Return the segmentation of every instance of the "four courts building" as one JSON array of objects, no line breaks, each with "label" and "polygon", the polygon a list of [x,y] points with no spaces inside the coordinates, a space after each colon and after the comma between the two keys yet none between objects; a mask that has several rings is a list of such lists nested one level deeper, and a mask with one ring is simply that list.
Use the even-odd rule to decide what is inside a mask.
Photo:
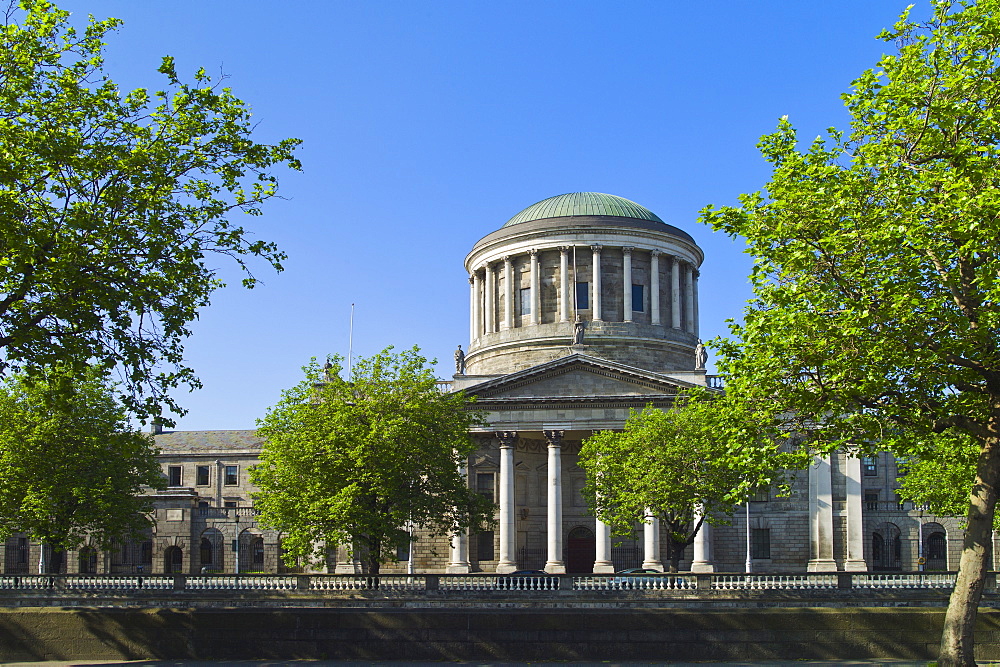
[{"label": "four courts building", "polygon": [[[621,429],[631,410],[650,405],[667,409],[681,390],[696,386],[716,387],[715,378],[706,374],[698,327],[699,269],[705,256],[691,236],[633,201],[601,193],[572,193],[549,198],[525,209],[476,243],[464,260],[469,277],[469,345],[456,355],[456,372],[446,389],[473,394],[489,425],[472,434],[479,447],[466,466],[469,484],[499,504],[496,531],[460,535],[450,542],[421,539],[383,572],[505,572],[539,568],[554,573],[611,572],[630,567],[663,568],[658,524],[638,524],[631,539],[616,538],[590,514],[582,496],[584,473],[577,463],[581,442],[596,431]],[[862,459],[843,455],[820,458],[794,479],[789,497],[777,497],[766,488],[735,512],[731,525],[712,528],[705,524],[681,566],[696,571],[742,571],[749,554],[754,571],[802,571],[946,569],[956,566],[962,536],[956,519],[938,517],[897,499],[897,462],[888,454]],[[155,495],[156,524],[144,539],[123,543],[106,552],[86,546],[62,562],[67,572],[280,572],[281,534],[257,526],[247,469],[256,462],[262,444],[253,431],[174,431],[155,434],[169,488]],[[39,547],[22,535],[8,539],[2,565],[4,573],[36,571]],[[330,554],[326,570],[340,573],[360,572],[361,565],[342,550]]]}]

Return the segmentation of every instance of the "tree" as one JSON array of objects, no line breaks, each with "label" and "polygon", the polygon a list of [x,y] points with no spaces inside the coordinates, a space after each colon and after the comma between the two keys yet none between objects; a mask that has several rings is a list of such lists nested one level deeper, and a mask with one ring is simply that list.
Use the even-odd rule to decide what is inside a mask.
[{"label": "tree", "polygon": [[391,348],[356,362],[349,379],[341,378],[340,358],[334,358],[322,370],[314,360],[304,370],[305,380],[283,393],[282,399],[258,423],[258,433],[264,440],[261,463],[251,470],[251,479],[261,490],[254,496],[262,524],[281,530],[286,558],[316,562],[323,558],[328,545],[347,544],[355,555],[363,558],[368,573],[378,575],[381,562],[395,560],[397,547],[410,544],[412,526],[422,526],[431,536],[452,534],[461,529],[484,525],[492,515],[493,504],[470,489],[461,471],[475,447],[468,432],[480,420],[464,393],[440,393],[432,370],[416,348],[396,354]]},{"label": "tree", "polygon": [[703,392],[694,392],[681,397],[676,405],[666,412],[649,406],[640,412],[632,411],[621,432],[602,431],[585,440],[580,453],[580,464],[587,472],[584,495],[596,516],[619,534],[630,534],[636,522],[657,518],[666,529],[666,543],[670,572],[677,572],[685,547],[692,543],[703,522],[722,523],[735,504],[744,501],[755,488],[771,483],[776,470],[790,464],[775,446],[761,439],[762,432],[723,397],[714,398]]},{"label": "tree", "polygon": [[260,215],[262,203],[276,195],[277,181],[270,169],[280,164],[300,168],[292,153],[298,140],[285,140],[273,145],[254,143],[250,109],[200,69],[191,84],[180,82],[171,57],[162,60],[163,89],[122,92],[103,71],[103,37],[121,24],[117,19],[94,21],[79,31],[68,24],[69,13],[44,0],[22,0],[19,9],[11,2],[0,30],[0,305],[0,371],[39,374],[58,363],[80,372],[91,362],[118,369],[125,401],[142,419],[159,413],[161,403],[179,412],[166,390],[179,385],[199,386],[192,370],[183,365],[183,342],[191,322],[221,284],[208,257],[228,256],[244,269],[247,288],[257,283],[246,262],[256,256],[280,271],[283,255],[273,244],[252,238],[232,217],[238,212]]},{"label": "tree", "polygon": [[997,0],[982,0],[974,5],[935,0],[931,21],[918,25],[906,15],[880,38],[900,44],[898,54],[882,57],[877,69],[864,72],[844,99],[852,118],[849,136],[833,130],[800,153],[792,125],[785,119],[759,145],[774,172],[765,192],[742,196],[740,208],[706,209],[702,214],[715,228],[745,238],[756,261],[752,276],[755,292],[741,325],[731,326],[736,340],[719,342],[728,391],[755,406],[766,421],[783,413],[784,428],[810,433],[809,446],[828,452],[840,447],[883,448],[907,459],[932,459],[958,437],[975,444],[975,472],[965,485],[967,525],[959,571],[942,634],[940,664],[974,665],[973,626],[986,572],[1000,472],[1000,265],[1000,145],[1000,19]]},{"label": "tree", "polygon": [[93,370],[79,380],[63,369],[53,369],[43,377],[13,376],[0,384],[0,539],[23,531],[57,553],[80,546],[88,537],[106,549],[117,538],[133,536],[150,525],[151,501],[142,494],[143,486],[161,488],[165,485],[151,436],[131,430],[126,410],[114,398],[111,387]]}]

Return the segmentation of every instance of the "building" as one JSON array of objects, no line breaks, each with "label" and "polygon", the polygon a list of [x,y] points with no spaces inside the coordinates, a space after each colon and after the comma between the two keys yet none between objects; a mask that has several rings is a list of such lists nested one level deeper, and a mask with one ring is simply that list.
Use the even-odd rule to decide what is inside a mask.
[{"label": "building", "polygon": [[[605,525],[590,515],[581,494],[585,476],[576,461],[581,441],[596,431],[621,428],[632,408],[669,407],[679,391],[694,386],[716,386],[699,358],[698,277],[704,255],[691,236],[628,199],[599,193],[573,193],[546,199],[525,209],[476,243],[465,260],[470,294],[470,342],[447,388],[469,392],[487,413],[488,427],[473,433],[479,449],[468,463],[469,484],[499,504],[497,530],[455,537],[450,544],[418,539],[412,555],[415,570],[462,573],[545,569],[550,572],[611,572],[627,567],[662,568],[659,525],[640,524],[633,539],[613,539]],[[754,571],[916,570],[921,556],[934,569],[956,568],[962,535],[956,519],[933,516],[896,499],[897,462],[885,455],[867,460],[843,455],[821,458],[793,480],[791,496],[780,499],[766,489],[734,513],[731,525],[701,531],[682,566],[698,571],[743,571],[749,548]],[[66,558],[68,571],[280,572],[280,534],[256,526],[247,474],[262,446],[253,431],[157,432],[168,490],[155,496],[156,526],[146,538],[103,554],[90,546]],[[16,535],[6,545],[3,572],[33,572],[39,547]],[[361,571],[343,549],[330,555],[327,571],[344,573]],[[406,562],[383,570],[407,571]]]}]

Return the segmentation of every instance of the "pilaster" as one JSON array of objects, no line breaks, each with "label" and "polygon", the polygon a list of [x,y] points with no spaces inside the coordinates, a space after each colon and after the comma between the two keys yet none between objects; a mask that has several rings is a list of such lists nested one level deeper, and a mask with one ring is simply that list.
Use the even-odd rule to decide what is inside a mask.
[{"label": "pilaster", "polygon": [[660,306],[660,292],[659,261],[660,251],[653,248],[650,252],[650,304],[651,324],[658,325],[661,323]]}]

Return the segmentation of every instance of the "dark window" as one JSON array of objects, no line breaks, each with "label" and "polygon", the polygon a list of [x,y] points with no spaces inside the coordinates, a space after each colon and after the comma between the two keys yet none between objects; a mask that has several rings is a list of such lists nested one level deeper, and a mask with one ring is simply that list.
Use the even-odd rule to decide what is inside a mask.
[{"label": "dark window", "polygon": [[576,310],[584,310],[589,309],[589,282],[576,282]]},{"label": "dark window", "polygon": [[477,560],[484,561],[495,560],[494,541],[494,531],[485,531],[477,534]]},{"label": "dark window", "polygon": [[927,539],[927,558],[930,560],[946,560],[946,538],[944,533],[937,533],[932,533]]},{"label": "dark window", "polygon": [[225,465],[225,479],[224,484],[228,486],[233,486],[238,485],[238,466],[234,465]]},{"label": "dark window", "polygon": [[408,538],[404,537],[397,545],[396,554],[396,559],[399,561],[404,562],[409,560],[410,543]]},{"label": "dark window", "polygon": [[494,487],[495,475],[492,473],[477,473],[476,480],[476,492],[485,497],[491,502],[495,502],[495,492]]},{"label": "dark window", "polygon": [[237,506],[237,502],[235,501],[224,501],[224,507],[227,508],[236,508]]},{"label": "dark window", "polygon": [[520,315],[530,315],[531,311],[531,292],[530,288],[522,288],[519,293],[520,299]]},{"label": "dark window", "polygon": [[879,492],[875,491],[876,492],[865,492],[864,497],[866,508],[867,510],[871,510],[873,511],[878,509]]},{"label": "dark window", "polygon": [[196,471],[196,484],[200,486],[205,486],[209,484],[209,466],[197,466]]},{"label": "dark window", "polygon": [[253,539],[252,548],[252,562],[256,565],[262,565],[264,562],[264,541],[262,537],[257,537]]},{"label": "dark window", "polygon": [[863,474],[866,476],[875,476],[878,474],[877,467],[877,457],[862,457],[862,464]]},{"label": "dark window", "polygon": [[755,559],[770,559],[770,529],[751,529],[751,557]]},{"label": "dark window", "polygon": [[213,562],[213,545],[209,539],[202,537],[200,545],[200,561],[202,565],[211,565]]},{"label": "dark window", "polygon": [[762,486],[756,488],[753,493],[750,499],[753,502],[768,502],[770,499],[770,486]]},{"label": "dark window", "polygon": [[644,312],[644,286],[642,285],[632,284],[632,312]]},{"label": "dark window", "polygon": [[168,485],[174,487],[181,486],[182,482],[182,466],[168,466]]}]

